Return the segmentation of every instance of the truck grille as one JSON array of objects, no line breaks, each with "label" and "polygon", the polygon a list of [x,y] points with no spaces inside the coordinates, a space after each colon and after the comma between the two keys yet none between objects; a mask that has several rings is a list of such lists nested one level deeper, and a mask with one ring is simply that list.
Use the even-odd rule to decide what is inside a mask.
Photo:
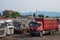
[{"label": "truck grille", "polygon": [[0,30],[0,35],[4,35],[5,31],[6,30]]},{"label": "truck grille", "polygon": [[12,33],[12,29],[10,29],[10,33]]},{"label": "truck grille", "polygon": [[10,28],[8,29],[12,29],[14,28]]},{"label": "truck grille", "polygon": [[9,28],[10,32],[10,34],[13,34],[13,28]]}]

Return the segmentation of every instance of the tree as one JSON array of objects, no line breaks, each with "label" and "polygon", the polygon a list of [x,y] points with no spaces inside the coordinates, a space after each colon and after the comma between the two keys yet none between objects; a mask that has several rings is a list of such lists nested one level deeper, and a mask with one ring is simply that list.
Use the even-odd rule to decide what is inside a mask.
[{"label": "tree", "polygon": [[3,11],[3,17],[5,17],[9,18],[10,14],[9,15],[8,11],[4,10],[6,11]]},{"label": "tree", "polygon": [[35,17],[35,13],[34,12],[33,17]]},{"label": "tree", "polygon": [[49,18],[49,16],[46,16],[46,18]]},{"label": "tree", "polygon": [[9,10],[5,10],[4,12],[3,10],[3,17],[10,18],[15,18],[21,15],[19,14],[21,13],[13,11]]},{"label": "tree", "polygon": [[0,15],[1,17],[1,12]]},{"label": "tree", "polygon": [[0,12],[0,16],[1,18],[1,14]]},{"label": "tree", "polygon": [[19,12],[14,12],[10,15],[13,15],[11,16],[15,18],[20,16]]},{"label": "tree", "polygon": [[43,14],[39,14],[38,17],[44,17],[44,15]]}]

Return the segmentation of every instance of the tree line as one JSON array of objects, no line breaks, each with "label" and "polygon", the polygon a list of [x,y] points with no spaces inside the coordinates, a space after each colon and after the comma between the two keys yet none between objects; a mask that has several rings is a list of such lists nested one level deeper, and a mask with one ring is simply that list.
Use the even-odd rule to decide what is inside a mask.
[{"label": "tree line", "polygon": [[[10,10],[4,10],[2,16],[0,12],[0,17],[10,18],[14,18],[22,16],[21,15],[19,12]],[[38,14],[40,15],[37,15],[39,17],[46,17],[42,14]],[[36,14],[37,13],[33,13],[33,17],[36,17]],[[50,16],[45,16],[48,17]]]}]

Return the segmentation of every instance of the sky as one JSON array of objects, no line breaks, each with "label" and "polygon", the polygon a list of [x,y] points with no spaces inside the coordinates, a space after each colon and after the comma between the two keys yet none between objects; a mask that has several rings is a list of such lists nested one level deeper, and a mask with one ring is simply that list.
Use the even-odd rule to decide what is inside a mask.
[{"label": "sky", "polygon": [[20,12],[35,12],[36,10],[39,11],[43,11],[56,12],[60,12],[60,0],[0,0],[0,9],[1,11],[8,10],[12,10]]}]

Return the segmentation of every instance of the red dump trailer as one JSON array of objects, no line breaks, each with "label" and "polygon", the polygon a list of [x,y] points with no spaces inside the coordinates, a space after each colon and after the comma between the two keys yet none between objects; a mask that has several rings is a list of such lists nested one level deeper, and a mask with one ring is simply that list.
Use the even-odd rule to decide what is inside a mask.
[{"label": "red dump trailer", "polygon": [[32,35],[30,36],[36,35],[38,35],[42,36],[44,34],[48,34],[48,33],[52,35],[53,34],[58,30],[58,22],[57,18],[35,18],[35,21],[34,22],[30,22],[29,25],[29,33]]}]

